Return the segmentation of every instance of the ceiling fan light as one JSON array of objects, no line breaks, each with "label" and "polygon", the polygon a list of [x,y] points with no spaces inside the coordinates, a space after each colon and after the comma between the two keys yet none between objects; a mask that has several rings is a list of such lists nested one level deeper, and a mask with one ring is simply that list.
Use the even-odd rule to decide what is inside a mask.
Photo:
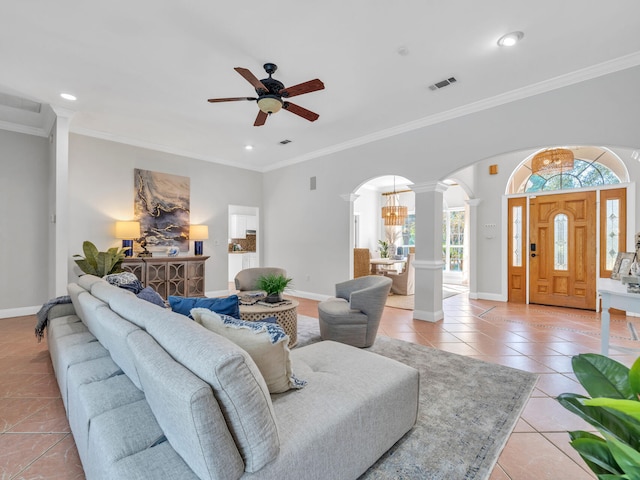
[{"label": "ceiling fan light", "polygon": [[278,97],[274,95],[266,95],[261,97],[256,101],[261,111],[268,114],[276,113],[282,108],[283,104],[282,100]]}]

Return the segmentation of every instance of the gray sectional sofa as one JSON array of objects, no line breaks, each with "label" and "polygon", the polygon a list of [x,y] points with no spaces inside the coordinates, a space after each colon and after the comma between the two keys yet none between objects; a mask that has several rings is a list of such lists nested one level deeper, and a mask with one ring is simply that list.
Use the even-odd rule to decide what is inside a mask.
[{"label": "gray sectional sofa", "polygon": [[303,389],[270,395],[255,363],[244,350],[186,317],[143,300],[94,276],[86,275],[67,287],[73,304],[54,306],[49,313],[47,338],[52,361],[73,435],[88,479],[316,479],[356,479],[416,423],[419,381],[417,371],[393,360],[336,342],[320,342],[291,351],[294,373],[309,383]]}]

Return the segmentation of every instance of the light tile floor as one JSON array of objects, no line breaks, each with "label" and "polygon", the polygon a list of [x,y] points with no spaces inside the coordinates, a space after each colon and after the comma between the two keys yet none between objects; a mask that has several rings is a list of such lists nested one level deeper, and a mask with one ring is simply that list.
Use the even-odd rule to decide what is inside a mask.
[{"label": "light tile floor", "polygon": [[[600,314],[592,312],[561,308],[472,300],[465,293],[444,300],[445,320],[435,323],[413,320],[411,311],[386,307],[378,334],[414,342],[486,361],[518,368],[539,374],[539,381],[501,455],[490,480],[534,480],[549,479],[578,480],[595,478],[568,444],[567,429],[592,429],[558,405],[553,397],[563,392],[582,392],[571,370],[571,356],[578,353],[599,351]],[[84,475],[64,411],[45,342],[38,344],[34,336],[35,316],[0,319],[0,479],[83,479]],[[612,344],[629,347],[640,346],[640,342],[631,342],[626,322],[640,320],[615,314],[612,318]],[[298,298],[300,303],[297,313],[317,318],[317,301]],[[612,350],[611,356],[630,366],[636,356]]]}]

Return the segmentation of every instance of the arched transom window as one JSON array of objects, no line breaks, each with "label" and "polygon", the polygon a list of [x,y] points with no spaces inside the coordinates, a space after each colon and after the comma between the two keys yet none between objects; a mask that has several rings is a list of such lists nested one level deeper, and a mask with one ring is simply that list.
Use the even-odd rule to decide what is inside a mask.
[{"label": "arched transom window", "polygon": [[617,184],[628,181],[628,173],[621,159],[608,149],[600,147],[564,147],[574,152],[574,160],[572,168],[558,172],[545,173],[544,171],[533,172],[531,164],[535,153],[521,163],[512,175],[506,193],[520,193],[565,190],[587,187],[595,187],[605,185]]}]

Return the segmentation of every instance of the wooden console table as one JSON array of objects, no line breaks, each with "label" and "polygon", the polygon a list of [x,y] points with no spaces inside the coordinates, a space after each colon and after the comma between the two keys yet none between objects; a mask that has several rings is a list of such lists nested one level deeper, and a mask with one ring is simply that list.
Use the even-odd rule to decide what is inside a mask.
[{"label": "wooden console table", "polygon": [[123,262],[122,266],[123,270],[133,273],[145,287],[150,286],[165,300],[170,296],[201,297],[205,295],[205,261],[210,257],[206,256],[186,256],[184,257],[127,257]]}]

